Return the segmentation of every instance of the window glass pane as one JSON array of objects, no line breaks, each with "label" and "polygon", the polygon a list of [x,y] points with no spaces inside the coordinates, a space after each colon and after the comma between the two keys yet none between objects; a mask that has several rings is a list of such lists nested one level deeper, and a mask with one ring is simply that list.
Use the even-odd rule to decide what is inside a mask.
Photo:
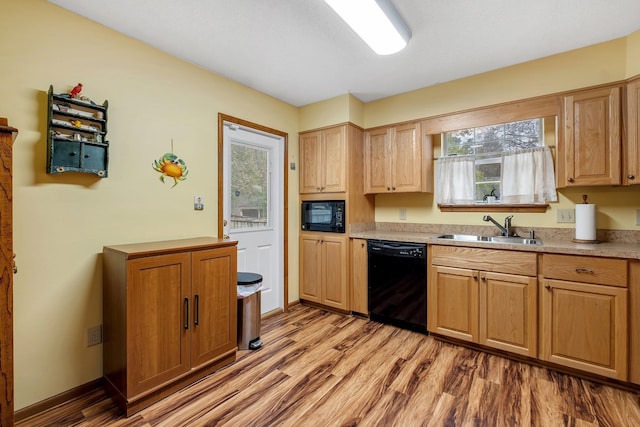
[{"label": "window glass pane", "polygon": [[231,228],[236,230],[246,228],[269,226],[268,192],[269,162],[268,151],[257,147],[253,147],[231,143]]},{"label": "window glass pane", "polygon": [[542,146],[544,133],[542,118],[461,130],[444,133],[442,150],[444,156],[457,155],[475,155],[475,200],[481,203],[487,195],[495,195],[499,200],[501,189],[501,160],[495,156],[505,152],[515,151]]}]

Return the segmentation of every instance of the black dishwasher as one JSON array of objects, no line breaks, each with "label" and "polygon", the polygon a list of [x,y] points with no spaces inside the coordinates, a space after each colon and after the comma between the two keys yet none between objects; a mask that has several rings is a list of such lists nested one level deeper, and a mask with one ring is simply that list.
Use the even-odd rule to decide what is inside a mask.
[{"label": "black dishwasher", "polygon": [[427,333],[427,281],[426,244],[397,242],[377,240],[368,240],[368,306],[370,317],[373,320],[420,332]]}]

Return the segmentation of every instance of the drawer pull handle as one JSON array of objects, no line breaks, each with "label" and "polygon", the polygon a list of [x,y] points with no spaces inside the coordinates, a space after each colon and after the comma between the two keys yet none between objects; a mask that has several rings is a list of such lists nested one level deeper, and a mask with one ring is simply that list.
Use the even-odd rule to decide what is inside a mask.
[{"label": "drawer pull handle", "polygon": [[578,273],[587,273],[591,274],[594,273],[593,270],[585,268],[580,267],[576,267],[575,270]]}]

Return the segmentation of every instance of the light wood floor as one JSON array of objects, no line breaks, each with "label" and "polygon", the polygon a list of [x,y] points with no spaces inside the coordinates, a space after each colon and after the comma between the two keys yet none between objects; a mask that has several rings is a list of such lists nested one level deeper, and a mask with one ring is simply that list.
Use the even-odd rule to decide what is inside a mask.
[{"label": "light wood floor", "polygon": [[287,313],[265,320],[262,328],[263,348],[257,351],[239,353],[237,362],[127,419],[121,416],[111,400],[99,390],[16,425],[31,426],[315,426],[576,426],[640,426],[640,395],[579,379],[575,377],[441,342],[430,337],[362,319],[298,305]]}]

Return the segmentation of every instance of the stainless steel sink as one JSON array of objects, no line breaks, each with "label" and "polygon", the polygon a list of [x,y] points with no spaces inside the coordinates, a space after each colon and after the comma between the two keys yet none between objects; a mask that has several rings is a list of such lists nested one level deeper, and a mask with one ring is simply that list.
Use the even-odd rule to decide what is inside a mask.
[{"label": "stainless steel sink", "polygon": [[478,242],[497,243],[531,245],[542,245],[542,240],[535,238],[525,238],[517,236],[483,236],[473,235],[451,234],[445,234],[437,237],[439,239],[443,239],[459,241]]}]

